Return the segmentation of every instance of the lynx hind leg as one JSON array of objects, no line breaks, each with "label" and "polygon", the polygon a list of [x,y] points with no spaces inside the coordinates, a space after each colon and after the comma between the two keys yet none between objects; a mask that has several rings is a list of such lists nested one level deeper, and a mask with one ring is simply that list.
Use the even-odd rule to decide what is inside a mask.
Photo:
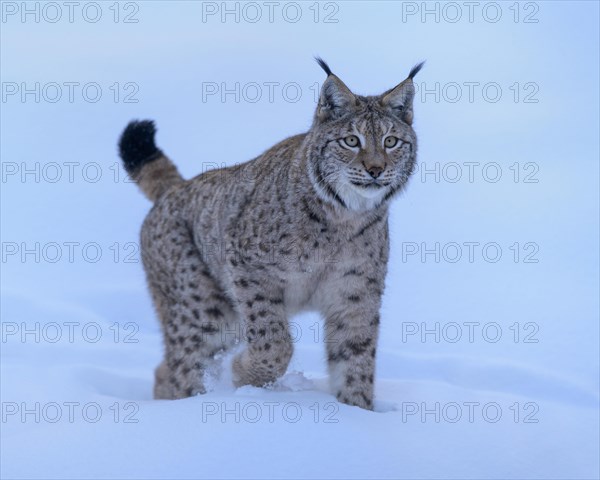
[{"label": "lynx hind leg", "polygon": [[142,246],[144,264],[153,298],[161,321],[165,348],[165,359],[155,371],[154,398],[177,399],[205,393],[204,376],[207,369],[215,365],[215,355],[230,348],[239,341],[239,320],[231,302],[217,285],[192,242],[187,229],[168,228],[167,241]]}]

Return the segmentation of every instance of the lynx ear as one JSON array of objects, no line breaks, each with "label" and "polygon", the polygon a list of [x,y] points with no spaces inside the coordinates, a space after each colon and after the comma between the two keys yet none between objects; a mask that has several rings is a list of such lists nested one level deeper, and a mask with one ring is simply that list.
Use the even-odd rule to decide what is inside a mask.
[{"label": "lynx ear", "polygon": [[349,89],[336,75],[332,73],[328,65],[321,58],[315,58],[319,64],[328,75],[322,86],[316,113],[316,118],[320,121],[325,121],[331,119],[338,118],[349,112],[357,103],[357,99]]},{"label": "lynx ear", "polygon": [[401,83],[394,88],[383,94],[381,100],[382,105],[391,109],[393,113],[401,118],[405,122],[411,126],[413,119],[413,103],[415,92],[413,81],[414,76],[418,73],[425,62],[421,62],[411,70],[408,77]]}]

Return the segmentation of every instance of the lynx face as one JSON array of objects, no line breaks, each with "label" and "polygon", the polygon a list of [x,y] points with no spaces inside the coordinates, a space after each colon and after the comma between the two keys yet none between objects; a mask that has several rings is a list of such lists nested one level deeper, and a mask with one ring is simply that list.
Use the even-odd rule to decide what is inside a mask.
[{"label": "lynx face", "polygon": [[415,164],[417,145],[416,135],[411,125],[413,116],[412,108],[414,89],[411,76],[395,88],[379,96],[366,97],[354,95],[339,78],[330,73],[323,86],[321,96],[310,135],[312,144],[310,174],[312,182],[321,196],[352,210],[366,210],[375,208],[388,200],[406,184]]}]

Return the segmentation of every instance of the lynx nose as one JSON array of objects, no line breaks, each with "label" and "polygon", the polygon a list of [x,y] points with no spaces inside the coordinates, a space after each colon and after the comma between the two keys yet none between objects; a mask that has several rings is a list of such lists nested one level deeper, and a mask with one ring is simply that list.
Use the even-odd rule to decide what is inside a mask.
[{"label": "lynx nose", "polygon": [[365,167],[367,171],[371,176],[372,178],[376,179],[380,176],[384,169],[384,167],[380,166],[367,166],[369,167]]}]

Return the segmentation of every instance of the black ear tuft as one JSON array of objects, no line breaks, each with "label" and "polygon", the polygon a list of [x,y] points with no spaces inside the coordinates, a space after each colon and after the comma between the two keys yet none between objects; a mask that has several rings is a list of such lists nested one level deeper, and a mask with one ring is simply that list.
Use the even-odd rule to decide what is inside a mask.
[{"label": "black ear tuft", "polygon": [[425,61],[423,61],[413,67],[410,72],[408,76],[408,78],[413,79],[416,75],[422,68],[425,63]]},{"label": "black ear tuft", "polygon": [[327,74],[328,76],[332,75],[332,71],[331,70],[327,64],[323,59],[319,57],[315,57],[315,59],[317,62],[321,67]]},{"label": "black ear tuft", "polygon": [[160,157],[162,153],[156,146],[154,140],[156,129],[153,121],[148,120],[138,121],[134,120],[128,124],[121,136],[119,142],[119,152],[126,170],[130,174],[138,170],[145,164]]}]

